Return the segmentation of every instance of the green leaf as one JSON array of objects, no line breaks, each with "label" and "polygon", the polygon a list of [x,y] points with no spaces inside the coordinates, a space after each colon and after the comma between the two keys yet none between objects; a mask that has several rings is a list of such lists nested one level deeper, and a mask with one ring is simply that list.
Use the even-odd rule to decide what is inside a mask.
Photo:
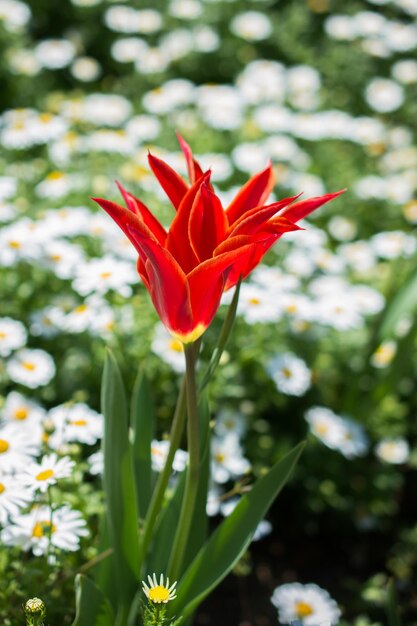
[{"label": "green leaf", "polygon": [[131,411],[131,424],[133,431],[133,455],[134,471],[138,509],[140,518],[145,518],[151,498],[152,486],[151,445],[153,436],[155,420],[153,398],[148,380],[143,369],[141,369],[136,380],[132,396]]},{"label": "green leaf", "polygon": [[413,312],[417,307],[417,272],[411,275],[405,283],[389,302],[384,313],[379,330],[379,340],[391,339],[395,334],[396,329],[399,322],[403,317]]},{"label": "green leaf", "polygon": [[76,599],[76,615],[72,626],[114,626],[114,616],[110,605],[101,590],[97,588],[93,581],[84,575],[78,574],[75,579]]},{"label": "green leaf", "polygon": [[388,626],[402,626],[398,606],[398,600],[395,586],[395,582],[392,578],[388,583],[387,590],[387,606]]},{"label": "green leaf", "polygon": [[242,497],[231,515],[222,522],[199,552],[178,585],[177,598],[170,608],[171,612],[184,618],[188,617],[211,591],[218,585],[231,570],[250,544],[255,529],[264,516],[274,500],[289,478],[305,444],[300,444],[273,466],[269,472],[257,481],[251,491]]},{"label": "green leaf", "polygon": [[241,280],[240,278],[236,286],[235,291],[219,336],[217,344],[213,352],[209,363],[207,369],[199,386],[200,391],[204,389],[210,381],[216,370],[234,325],[237,309],[241,284]]},{"label": "green leaf", "polygon": [[104,368],[102,387],[102,410],[105,420],[103,444],[104,450],[104,472],[103,483],[107,504],[107,519],[110,544],[113,549],[114,566],[118,588],[118,614],[116,618],[116,626],[124,626],[131,602],[136,592],[139,581],[139,561],[138,526],[135,490],[131,449],[129,441],[127,407],[123,384],[118,366],[113,356],[108,352]]}]

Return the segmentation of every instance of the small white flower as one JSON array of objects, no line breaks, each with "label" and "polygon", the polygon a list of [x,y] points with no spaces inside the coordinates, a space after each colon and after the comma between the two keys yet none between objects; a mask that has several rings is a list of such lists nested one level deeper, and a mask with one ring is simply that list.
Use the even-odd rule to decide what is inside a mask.
[{"label": "small white flower", "polygon": [[63,404],[56,407],[49,411],[48,416],[52,423],[55,429],[48,441],[49,446],[54,449],[58,449],[64,444],[72,442],[84,443],[88,445],[93,445],[102,437],[103,431],[103,416],[92,409],[83,403],[76,403],[74,404]]},{"label": "small white flower", "polygon": [[0,416],[6,421],[20,426],[23,430],[27,425],[33,433],[34,428],[40,428],[45,415],[44,409],[37,403],[28,399],[20,393],[12,391],[7,396],[3,407],[0,413]]},{"label": "small white flower", "polygon": [[0,525],[5,525],[9,517],[13,517],[19,514],[20,510],[26,506],[31,501],[33,494],[27,487],[22,486],[19,480],[15,476],[4,474],[4,476],[0,470]]},{"label": "small white flower", "polygon": [[243,455],[242,448],[236,435],[230,433],[223,437],[213,437],[211,446],[212,474],[214,481],[221,484],[239,477],[246,473],[250,470],[250,463]]},{"label": "small white flower", "polygon": [[104,470],[104,456],[102,450],[98,450],[98,451],[89,456],[87,460],[89,465],[89,470],[90,474],[95,475],[102,475]]},{"label": "small white flower", "polygon": [[384,438],[376,445],[375,452],[379,459],[388,463],[395,464],[402,464],[408,462],[410,455],[410,448],[408,442],[402,438]]},{"label": "small white flower", "polygon": [[8,317],[0,318],[0,356],[4,357],[10,355],[12,351],[22,347],[26,344],[27,336],[26,330],[24,326],[21,322]]},{"label": "small white flower", "polygon": [[374,78],[366,89],[365,97],[370,107],[377,112],[384,113],[390,112],[398,109],[404,103],[404,91],[402,87],[393,81],[382,78]]},{"label": "small white flower", "polygon": [[163,574],[160,575],[159,584],[155,572],[152,577],[148,576],[149,587],[145,582],[142,581],[142,588],[147,598],[151,603],[160,604],[165,604],[172,600],[176,597],[176,588],[177,582],[175,582],[170,586],[168,577],[164,582],[164,578]]},{"label": "small white flower", "polygon": [[6,370],[11,380],[30,388],[36,388],[48,384],[55,375],[55,365],[52,357],[46,351],[39,349],[22,349],[14,354],[6,364]]},{"label": "small white flower", "polygon": [[65,67],[70,64],[76,54],[76,50],[74,45],[71,41],[63,39],[49,39],[41,42],[36,46],[35,51],[36,58],[43,67],[50,69],[59,69]]},{"label": "small white flower", "polygon": [[71,176],[60,171],[52,171],[36,186],[35,191],[40,198],[61,198],[67,195],[73,188]]},{"label": "small white flower", "polygon": [[271,598],[271,601],[278,610],[278,619],[283,624],[287,624],[297,619],[302,620],[303,626],[317,626],[320,624],[332,626],[338,624],[341,612],[336,603],[331,597],[327,591],[314,584],[289,583],[280,586],[275,589]]},{"label": "small white flower", "polygon": [[221,409],[216,416],[214,430],[217,436],[221,437],[230,434],[232,434],[240,439],[244,436],[247,430],[247,418],[240,412],[227,409]]},{"label": "small white flower", "polygon": [[[170,443],[168,440],[156,441],[158,440],[152,440],[151,447],[152,469],[157,472],[161,472],[164,468],[167,457],[169,451]],[[173,464],[172,466],[174,471],[179,472],[184,471],[188,462],[188,452],[178,449],[175,454]]]},{"label": "small white flower", "polygon": [[305,418],[310,426],[311,432],[319,438],[325,445],[342,453],[346,458],[350,459],[359,456],[363,456],[367,453],[369,445],[369,441],[361,424],[349,418],[337,415],[329,409],[324,407],[313,407],[307,411]]},{"label": "small white flower", "polygon": [[41,440],[38,433],[27,429],[22,429],[15,425],[10,423],[0,427],[0,469],[5,472],[20,471],[39,454],[41,446]]},{"label": "small white flower", "polygon": [[82,82],[90,82],[96,80],[100,77],[101,71],[100,65],[96,59],[89,57],[78,57],[71,66],[71,74],[78,80]]},{"label": "small white flower", "polygon": [[276,356],[268,363],[267,370],[274,381],[279,391],[287,395],[298,396],[304,395],[311,385],[311,372],[303,360],[291,353],[284,353]]},{"label": "small white flower", "polygon": [[39,463],[34,463],[21,473],[21,480],[23,484],[34,490],[38,490],[44,494],[50,486],[56,484],[57,480],[63,478],[70,476],[75,464],[69,457],[63,457],[59,459],[55,453],[52,453],[43,457]]},{"label": "small white flower", "polygon": [[98,259],[93,259],[78,265],[76,272],[76,276],[72,284],[75,290],[82,295],[86,295],[90,293],[104,294],[111,290],[115,291],[125,297],[131,296],[132,290],[130,285],[139,281],[136,271],[132,263],[116,259],[110,256],[105,256]]},{"label": "small white flower", "polygon": [[155,327],[154,336],[151,346],[152,351],[173,368],[176,372],[181,373],[185,371],[184,344],[170,334],[162,323],[158,323]]},{"label": "small white flower", "polygon": [[230,25],[230,30],[237,36],[250,41],[259,41],[268,38],[272,32],[272,26],[269,18],[264,14],[257,11],[247,11],[249,12],[241,13],[234,17]]},{"label": "small white flower", "polygon": [[25,515],[19,515],[13,518],[13,523],[9,524],[1,533],[2,542],[6,545],[12,546],[16,545],[27,551],[31,550],[36,557],[47,554],[50,545],[60,550],[69,551],[77,551],[79,547],[79,539],[89,534],[84,520],[79,512],[71,509],[66,505],[51,512],[50,508],[42,506],[33,508],[31,512]]}]

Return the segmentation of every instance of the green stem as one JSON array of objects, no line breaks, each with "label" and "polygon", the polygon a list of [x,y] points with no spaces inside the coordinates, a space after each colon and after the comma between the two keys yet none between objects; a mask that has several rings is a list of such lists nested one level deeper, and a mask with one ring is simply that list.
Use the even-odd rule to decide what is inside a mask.
[{"label": "green stem", "polygon": [[188,420],[187,425],[187,439],[189,455],[189,461],[186,478],[185,491],[168,569],[170,580],[177,580],[180,574],[193,516],[198,488],[200,469],[199,419],[198,415],[196,377],[195,373],[198,348],[195,344],[187,344],[185,348],[186,369],[187,403]]},{"label": "green stem", "polygon": [[160,474],[156,484],[145,520],[142,538],[140,543],[141,561],[141,567],[145,558],[152,537],[155,524],[159,513],[161,509],[165,493],[171,474],[175,454],[180,444],[185,422],[186,412],[186,378],[184,377],[182,381],[172,424],[170,438],[170,446],[164,468]]}]

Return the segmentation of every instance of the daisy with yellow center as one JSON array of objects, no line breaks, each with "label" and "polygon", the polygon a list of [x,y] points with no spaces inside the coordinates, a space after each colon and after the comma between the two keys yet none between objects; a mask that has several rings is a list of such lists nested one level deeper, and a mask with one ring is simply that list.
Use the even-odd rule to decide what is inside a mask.
[{"label": "daisy with yellow center", "polygon": [[172,600],[176,597],[176,588],[177,582],[175,582],[170,586],[168,577],[164,582],[164,575],[160,574],[159,584],[155,572],[152,577],[148,574],[148,579],[149,587],[143,580],[142,583],[143,590],[149,602],[156,604],[165,604]]},{"label": "daisy with yellow center", "polygon": [[22,476],[22,482],[32,489],[45,493],[49,486],[55,484],[59,479],[67,477],[71,475],[74,466],[74,462],[68,457],[58,458],[57,454],[52,453],[43,457],[40,463],[32,463],[24,472]]}]

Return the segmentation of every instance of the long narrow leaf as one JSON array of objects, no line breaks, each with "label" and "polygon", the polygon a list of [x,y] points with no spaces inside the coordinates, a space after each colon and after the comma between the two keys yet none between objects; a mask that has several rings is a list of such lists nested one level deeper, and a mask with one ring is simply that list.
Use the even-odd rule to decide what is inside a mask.
[{"label": "long narrow leaf", "polygon": [[114,615],[109,603],[100,589],[99,590],[90,578],[80,574],[75,578],[76,600],[76,616],[72,626],[114,626]]},{"label": "long narrow leaf", "polygon": [[181,615],[184,619],[191,614],[200,603],[223,579],[230,571],[248,547],[257,526],[264,516],[274,500],[289,478],[305,444],[301,443],[271,468],[267,474],[260,478],[249,493],[242,497],[239,503],[230,516],[223,521],[200,551],[181,580],[177,592],[177,600],[172,603],[171,614]]},{"label": "long narrow leaf", "polygon": [[417,272],[414,272],[402,286],[393,297],[389,303],[384,313],[379,330],[379,339],[382,340],[392,338],[395,334],[396,329],[399,322],[403,317],[412,313],[417,307]]},{"label": "long narrow leaf", "polygon": [[151,497],[152,486],[151,485],[152,476],[151,455],[151,444],[153,436],[155,420],[153,400],[149,383],[147,378],[143,369],[139,373],[135,383],[132,397],[131,412],[131,424],[133,431],[133,455],[134,471],[138,509],[140,518],[145,518]]},{"label": "long narrow leaf", "polygon": [[102,409],[105,420],[104,439],[104,473],[103,482],[107,505],[108,534],[113,553],[116,578],[118,585],[118,615],[116,619],[117,626],[124,626],[131,602],[135,594],[139,580],[139,559],[137,514],[132,457],[128,433],[128,418],[126,401],[122,379],[115,359],[109,351],[105,363],[102,385]]}]

